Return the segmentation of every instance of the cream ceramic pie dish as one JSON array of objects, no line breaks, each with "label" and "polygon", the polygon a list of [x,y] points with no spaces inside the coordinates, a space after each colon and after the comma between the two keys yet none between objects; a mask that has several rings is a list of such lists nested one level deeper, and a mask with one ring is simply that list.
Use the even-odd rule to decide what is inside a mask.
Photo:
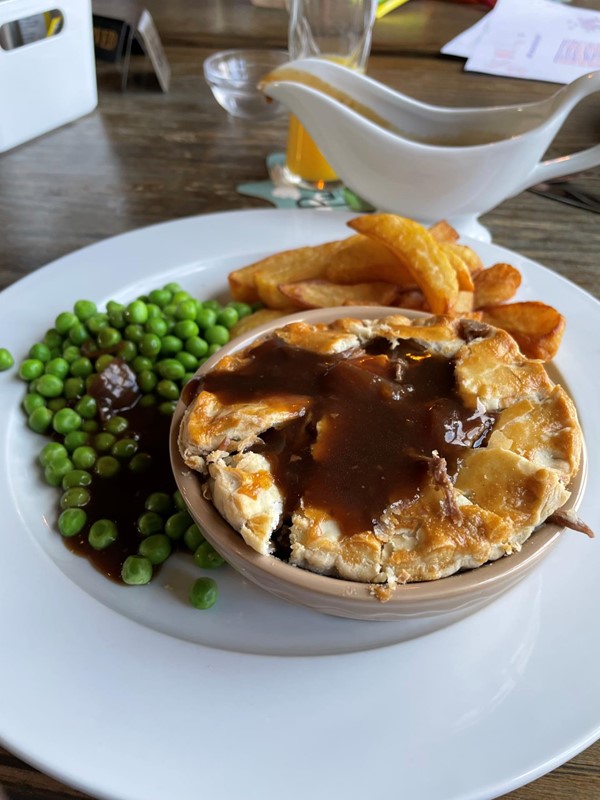
[{"label": "cream ceramic pie dish", "polygon": [[[483,605],[524,577],[555,543],[563,526],[545,521],[557,510],[577,509],[586,479],[581,434],[574,409],[554,369],[523,358],[506,333],[470,321],[450,322],[396,309],[365,307],[309,311],[275,321],[231,342],[201,368],[207,389],[178,403],[171,430],[171,458],[177,484],[190,510],[206,537],[234,568],[259,585],[282,598],[330,614],[361,619],[392,619],[466,613]],[[410,471],[397,456],[399,446],[376,443],[360,419],[395,413],[404,408],[392,429],[397,430],[406,414],[418,431],[399,443],[409,453]],[[259,399],[244,397],[239,369],[260,367]],[[311,378],[297,379],[315,364],[327,374],[327,391],[313,397]],[[449,381],[449,396],[436,396],[431,426],[427,386]],[[357,480],[353,471],[354,447],[367,455]],[[342,419],[357,402],[361,414],[349,429]],[[226,381],[225,389],[211,391],[208,381]],[[303,456],[287,452],[290,437]],[[398,402],[397,389],[408,385],[408,395]],[[364,469],[377,460],[380,474]],[[258,342],[249,360],[245,348]],[[290,356],[302,361],[285,367]],[[351,436],[353,446],[343,449]]]}]

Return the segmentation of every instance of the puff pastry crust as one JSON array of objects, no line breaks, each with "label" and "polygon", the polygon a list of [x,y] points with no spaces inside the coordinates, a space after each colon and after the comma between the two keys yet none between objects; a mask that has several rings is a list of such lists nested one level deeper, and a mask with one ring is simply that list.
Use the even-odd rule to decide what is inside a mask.
[{"label": "puff pastry crust", "polygon": [[[349,533],[339,519],[300,490],[292,505],[261,446],[270,431],[282,430],[290,424],[302,425],[315,409],[315,397],[287,389],[266,391],[263,397],[233,401],[203,388],[188,406],[180,427],[179,444],[184,462],[202,475],[205,494],[250,547],[264,554],[273,553],[283,525],[288,537],[287,559],[296,566],[346,579],[377,584],[435,580],[517,551],[534,530],[569,499],[568,484],[579,468],[582,438],[574,404],[563,389],[551,381],[541,363],[524,357],[513,339],[506,332],[475,321],[436,317],[410,319],[399,314],[376,320],[341,319],[329,325],[292,323],[268,335],[287,347],[327,357],[335,356],[377,372],[389,355],[371,355],[364,364],[355,358],[375,342],[384,342],[387,354],[412,343],[425,358],[431,354],[449,360],[453,366],[454,393],[471,413],[493,417],[493,426],[479,446],[462,448],[454,473],[440,475],[438,453],[431,453],[430,467],[423,472],[416,495],[389,503],[371,525]],[[254,345],[241,353],[223,358],[214,369],[214,373],[237,372],[250,362]],[[317,463],[333,420],[324,417],[314,423],[311,456]],[[365,482],[378,480],[375,464],[363,468]]]}]

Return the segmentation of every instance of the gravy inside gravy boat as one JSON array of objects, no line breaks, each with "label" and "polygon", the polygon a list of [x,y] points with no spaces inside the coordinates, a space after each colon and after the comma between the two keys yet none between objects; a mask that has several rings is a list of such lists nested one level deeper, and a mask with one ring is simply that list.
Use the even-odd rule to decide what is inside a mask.
[{"label": "gravy inside gravy boat", "polygon": [[378,209],[409,216],[427,224],[446,218],[463,234],[489,240],[489,234],[476,218],[532,185],[600,165],[600,144],[583,151],[546,161],[542,157],[573,107],[586,96],[600,90],[600,72],[592,72],[564,87],[544,101],[527,104],[481,108],[452,108],[429,105],[415,100],[353,70],[326,59],[306,58],[283,65],[264,78],[260,86],[266,95],[283,103],[300,119],[344,184]]}]

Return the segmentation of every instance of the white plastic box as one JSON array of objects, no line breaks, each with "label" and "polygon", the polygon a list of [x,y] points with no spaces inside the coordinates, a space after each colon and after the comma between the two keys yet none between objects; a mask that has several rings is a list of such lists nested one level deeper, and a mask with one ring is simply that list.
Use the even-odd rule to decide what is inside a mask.
[{"label": "white plastic box", "polygon": [[[97,103],[91,0],[0,0],[0,29],[5,25],[4,36],[0,38],[0,153],[93,111]],[[58,33],[18,46],[10,47],[10,34],[16,22],[44,14],[56,9],[63,15],[62,25]]]}]

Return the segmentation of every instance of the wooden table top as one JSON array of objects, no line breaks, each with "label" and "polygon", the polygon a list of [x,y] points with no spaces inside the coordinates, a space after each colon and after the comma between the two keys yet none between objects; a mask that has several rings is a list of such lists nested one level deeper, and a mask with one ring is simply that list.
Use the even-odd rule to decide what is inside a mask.
[{"label": "wooden table top", "polygon": [[[171,219],[231,209],[266,207],[266,203],[237,194],[237,184],[265,179],[265,156],[284,147],[287,121],[282,117],[265,126],[229,118],[214,100],[202,77],[202,61],[210,52],[229,47],[286,47],[288,15],[280,9],[254,7],[246,0],[146,0],[164,43],[173,74],[170,92],[164,95],[142,76],[143,68],[136,61],[126,93],[120,93],[118,69],[104,64],[98,69],[99,109],[84,118],[0,156],[0,289],[64,254],[122,232]],[[556,91],[556,85],[465,73],[462,60],[439,56],[440,46],[481,17],[483,8],[434,0],[414,0],[377,23],[368,71],[372,76],[424,101],[449,105],[479,105],[524,102],[543,98]],[[600,217],[524,191],[481,218],[496,242],[538,261],[599,298]],[[571,761],[533,783],[506,796],[512,800],[596,800],[600,795],[600,742]],[[54,800],[86,797],[30,767],[0,747],[0,784],[12,800]],[[600,104],[592,97],[575,110],[549,150],[551,158],[597,144],[600,127]],[[579,175],[576,184],[600,195],[600,169]],[[576,4],[600,10],[600,0],[590,0]],[[581,680],[590,680],[589,669]]]}]

